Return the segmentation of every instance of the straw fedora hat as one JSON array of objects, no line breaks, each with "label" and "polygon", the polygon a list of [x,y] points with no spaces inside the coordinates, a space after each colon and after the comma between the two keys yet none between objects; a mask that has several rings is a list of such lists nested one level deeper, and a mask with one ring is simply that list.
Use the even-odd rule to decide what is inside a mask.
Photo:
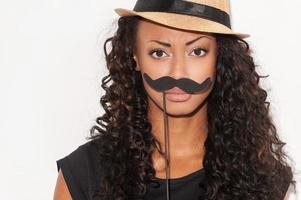
[{"label": "straw fedora hat", "polygon": [[204,32],[211,33],[216,33],[234,35],[238,36],[242,39],[246,38],[251,35],[244,33],[233,32],[231,28],[231,21],[230,4],[229,0],[137,0],[133,10],[130,10],[122,8],[115,8],[114,11],[120,16],[140,16],[146,19],[171,27],[187,30]]}]

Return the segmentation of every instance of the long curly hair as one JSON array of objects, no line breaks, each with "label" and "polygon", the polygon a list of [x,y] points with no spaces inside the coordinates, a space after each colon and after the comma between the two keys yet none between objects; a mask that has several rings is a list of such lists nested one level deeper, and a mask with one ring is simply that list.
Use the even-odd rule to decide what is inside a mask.
[{"label": "long curly hair", "polygon": [[[215,85],[208,97],[208,136],[205,142],[205,156],[203,162],[205,170],[205,182],[199,184],[205,191],[205,195],[201,198],[205,200],[239,200],[243,199],[254,200],[282,200],[289,184],[295,185],[292,169],[287,162],[288,155],[282,150],[285,143],[280,140],[270,115],[269,110],[270,103],[266,101],[267,97],[267,92],[259,86],[259,79],[267,76],[260,76],[255,70],[255,66],[248,43],[244,40],[232,35],[215,34],[218,48]],[[158,147],[158,142],[152,133],[152,127],[147,118],[148,106],[147,95],[143,86],[141,74],[135,70],[136,65],[133,55],[138,22],[142,17],[136,16],[128,16],[118,18],[118,28],[114,35],[106,40],[104,44],[105,57],[109,74],[103,77],[101,85],[105,92],[100,101],[105,113],[96,119],[97,124],[90,129],[90,137],[97,145],[100,176],[99,189],[95,196],[100,195],[101,199],[110,200],[142,199],[146,191],[146,186],[149,182],[154,180],[155,172],[151,157],[153,150]],[[112,49],[107,53],[107,45],[110,41]]]}]

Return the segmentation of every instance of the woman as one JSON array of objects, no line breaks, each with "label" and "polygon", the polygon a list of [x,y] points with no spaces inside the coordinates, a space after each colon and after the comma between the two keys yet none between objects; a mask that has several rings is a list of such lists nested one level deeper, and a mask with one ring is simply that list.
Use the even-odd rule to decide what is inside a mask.
[{"label": "woman", "polygon": [[[98,124],[91,128],[91,140],[57,162],[59,173],[54,196],[54,200],[76,199],[170,199],[174,200],[185,199],[224,200],[228,199],[269,200],[284,200],[290,184],[294,185],[292,169],[286,162],[286,155],[282,148],[285,144],[279,138],[269,112],[269,104],[266,100],[267,92],[259,86],[260,75],[256,71],[248,43],[244,40],[249,34],[236,33],[231,30],[229,12],[229,2],[208,0],[180,1],[138,0],[133,11],[122,9],[114,10],[120,15],[117,33],[105,42],[104,47],[109,74],[102,79],[102,88],[106,91],[100,102],[105,111],[104,115],[96,119]],[[109,41],[112,45],[112,50],[108,53],[106,48]]]}]

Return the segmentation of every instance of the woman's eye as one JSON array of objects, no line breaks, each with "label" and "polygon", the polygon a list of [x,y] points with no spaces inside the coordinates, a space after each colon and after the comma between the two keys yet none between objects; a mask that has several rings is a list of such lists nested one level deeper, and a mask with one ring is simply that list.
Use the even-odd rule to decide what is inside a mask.
[{"label": "woman's eye", "polygon": [[167,55],[163,50],[159,49],[155,49],[151,51],[150,51],[149,55],[150,55],[156,58],[162,58],[163,54],[166,54]]},{"label": "woman's eye", "polygon": [[207,50],[202,48],[197,48],[192,51],[193,52],[194,52],[196,56],[200,56],[200,57],[206,54],[207,52]]}]

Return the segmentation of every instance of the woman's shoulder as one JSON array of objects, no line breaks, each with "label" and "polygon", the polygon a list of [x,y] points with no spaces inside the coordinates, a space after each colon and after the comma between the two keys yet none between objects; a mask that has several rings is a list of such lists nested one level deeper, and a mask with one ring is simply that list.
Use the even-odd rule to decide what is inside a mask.
[{"label": "woman's shoulder", "polygon": [[79,146],[74,150],[65,156],[56,161],[57,163],[57,168],[58,172],[59,170],[62,166],[63,165],[73,165],[72,167],[80,168],[89,167],[93,167],[93,164],[95,164],[95,159],[97,155],[97,149],[96,145],[93,141],[89,141]]},{"label": "woman's shoulder", "polygon": [[98,167],[97,163],[97,147],[93,140],[91,140],[79,146],[74,150],[67,155],[61,158],[56,161],[57,167],[57,171],[61,170],[63,174],[65,180],[70,193],[73,199],[92,199],[93,191],[97,188],[99,181],[99,176],[97,168]]},{"label": "woman's shoulder", "polygon": [[86,143],[80,145],[75,149],[68,154],[61,158],[56,161],[57,165],[57,172],[64,165],[69,165],[69,167],[75,168],[79,169],[79,168],[83,169],[88,168],[95,167],[96,163],[97,153],[97,147],[94,141],[92,139],[91,141],[84,142]]}]

